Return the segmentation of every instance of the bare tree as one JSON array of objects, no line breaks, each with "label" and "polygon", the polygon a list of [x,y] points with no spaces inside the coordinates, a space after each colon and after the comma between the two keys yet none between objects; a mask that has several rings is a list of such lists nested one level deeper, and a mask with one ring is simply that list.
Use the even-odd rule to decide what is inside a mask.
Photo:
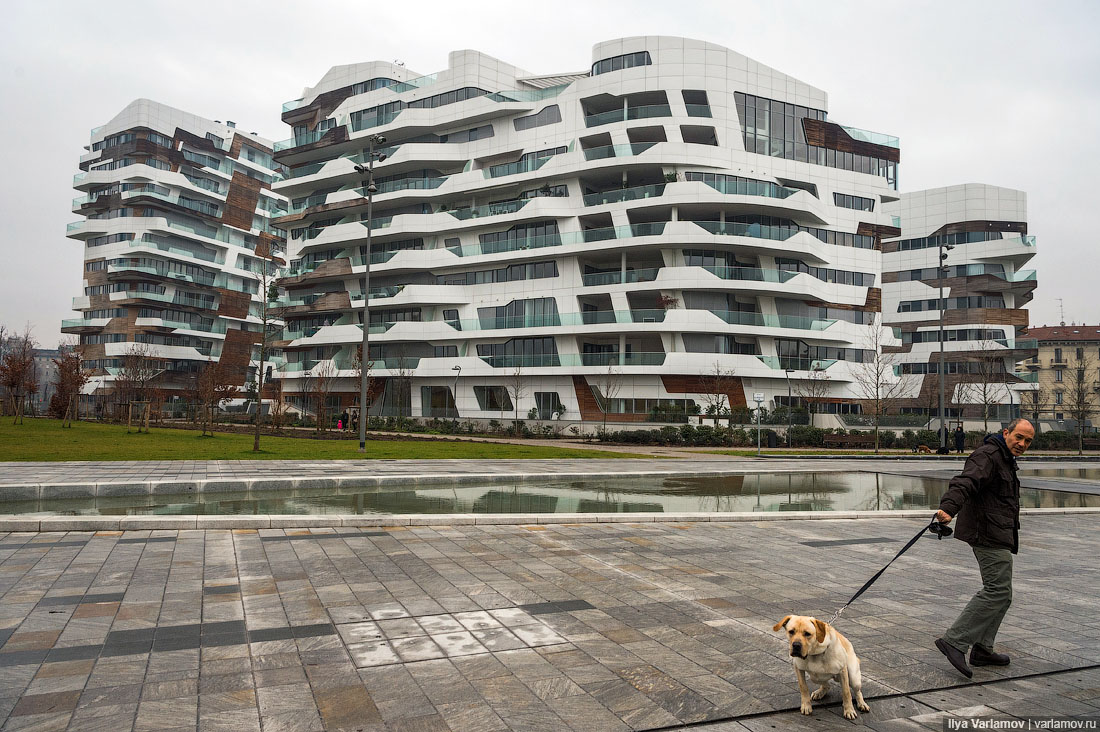
[{"label": "bare tree", "polygon": [[227,370],[218,361],[206,365],[199,373],[196,383],[196,388],[200,409],[199,421],[202,428],[202,436],[212,431],[211,426],[216,411],[223,402],[236,397],[239,391],[228,376]]},{"label": "bare tree", "polygon": [[126,405],[129,413],[129,405],[134,402],[147,402],[149,398],[149,390],[152,382],[162,370],[152,351],[146,343],[132,343],[123,356],[121,367],[116,376],[114,389],[119,411]]},{"label": "bare tree", "polygon": [[417,362],[408,356],[403,344],[398,349],[398,356],[393,361],[392,371],[394,375],[393,380],[394,390],[399,416],[412,416],[411,405],[411,399],[413,376]]},{"label": "bare tree", "polygon": [[374,367],[374,361],[369,359],[364,364],[362,344],[356,346],[352,363],[352,369],[354,376],[353,382],[355,389],[355,403],[359,400],[364,368],[366,369],[367,381],[367,404],[359,406],[359,419],[367,419],[370,404],[373,399],[375,384],[372,374]]},{"label": "bare tree", "polygon": [[967,403],[980,405],[982,414],[984,431],[988,432],[988,424],[993,407],[1000,404],[1006,393],[1007,387],[1004,383],[1005,368],[1004,361],[1004,350],[992,338],[976,342],[973,355],[965,361],[970,365],[968,374],[969,378],[958,385],[956,398],[962,410]]},{"label": "bare tree", "polygon": [[1034,389],[1030,389],[1021,393],[1021,413],[1029,415],[1038,430],[1039,419],[1040,421],[1042,414],[1048,411],[1050,404],[1050,400],[1049,393],[1037,383]]},{"label": "bare tree", "polygon": [[819,406],[824,403],[828,395],[830,377],[824,369],[817,367],[810,370],[806,378],[793,381],[795,394],[806,403],[809,416],[809,425],[814,427],[814,418]]},{"label": "bare tree", "polygon": [[313,369],[312,384],[312,392],[317,404],[316,417],[316,431],[327,430],[328,422],[328,401],[336,382],[337,371],[331,360],[327,359],[319,362]]},{"label": "bare tree", "polygon": [[713,365],[711,370],[704,375],[701,380],[703,389],[702,396],[704,402],[707,406],[706,413],[713,416],[714,424],[716,428],[723,413],[729,413],[732,406],[729,402],[729,394],[733,380],[733,369],[723,369],[717,360]]},{"label": "bare tree", "polygon": [[903,394],[902,381],[893,373],[897,357],[894,353],[883,353],[883,347],[892,332],[879,322],[869,328],[865,341],[865,353],[870,352],[870,357],[865,357],[862,363],[854,364],[852,369],[857,394],[862,399],[872,418],[875,438],[875,453],[879,453],[880,426],[882,418]]},{"label": "bare tree", "polygon": [[272,400],[270,414],[270,422],[273,428],[277,430],[281,428],[286,412],[286,402],[284,401],[283,384],[283,380],[278,378],[274,378],[269,382],[269,386],[272,396]]},{"label": "bare tree", "polygon": [[517,361],[516,365],[513,370],[506,378],[506,388],[512,401],[515,412],[514,429],[517,436],[521,435],[521,425],[519,419],[519,408],[520,400],[526,397],[527,393],[527,388],[525,375],[521,363]]},{"label": "bare tree", "polygon": [[259,259],[260,291],[259,316],[261,323],[261,334],[259,346],[259,364],[257,374],[257,402],[254,433],[253,452],[260,451],[260,438],[263,421],[263,395],[265,374],[265,364],[276,325],[274,320],[279,311],[272,303],[278,299],[278,288],[274,279],[278,266],[285,265],[285,261],[275,256],[268,241],[262,236],[254,251]]},{"label": "bare tree", "polygon": [[624,379],[622,371],[618,366],[617,359],[618,353],[609,355],[605,371],[595,378],[596,385],[603,398],[603,407],[602,411],[603,423],[602,429],[606,432],[607,417],[613,402],[618,396],[622,388]]},{"label": "bare tree", "polygon": [[1082,455],[1085,422],[1100,411],[1100,393],[1096,392],[1100,385],[1095,380],[1095,362],[1082,348],[1078,348],[1076,357],[1067,364],[1066,375],[1068,379],[1064,393],[1064,404],[1070,417],[1076,421],[1078,441],[1078,453]]},{"label": "bare tree", "polygon": [[34,351],[37,344],[33,338],[31,325],[27,324],[22,335],[7,338],[0,363],[0,385],[4,386],[8,394],[14,419],[13,424],[23,424],[24,403],[28,394],[36,392],[37,383],[34,371]]},{"label": "bare tree", "polygon": [[57,389],[53,399],[57,401],[58,411],[62,413],[62,428],[71,428],[71,421],[76,414],[81,393],[89,377],[87,373],[82,367],[81,354],[76,350],[71,348],[64,351],[54,362],[57,368],[55,385]]}]

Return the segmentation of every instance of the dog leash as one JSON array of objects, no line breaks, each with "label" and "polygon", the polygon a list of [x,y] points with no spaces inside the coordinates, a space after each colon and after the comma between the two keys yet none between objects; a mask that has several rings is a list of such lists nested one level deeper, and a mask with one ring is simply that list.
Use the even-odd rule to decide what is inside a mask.
[{"label": "dog leash", "polygon": [[938,540],[952,535],[953,531],[947,524],[939,522],[934,515],[930,524],[921,528],[913,538],[908,541],[886,565],[873,576],[842,606],[837,610],[828,622],[832,624],[839,618],[843,611],[864,593],[886,570],[891,564],[914,545],[926,531],[936,535]]}]

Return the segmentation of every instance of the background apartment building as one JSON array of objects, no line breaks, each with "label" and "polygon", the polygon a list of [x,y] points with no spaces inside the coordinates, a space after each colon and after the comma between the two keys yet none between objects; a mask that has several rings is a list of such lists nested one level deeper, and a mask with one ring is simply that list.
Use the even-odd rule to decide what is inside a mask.
[{"label": "background apartment building", "polygon": [[132,103],[106,124],[93,130],[73,185],[83,195],[73,200],[73,210],[85,218],[68,226],[68,237],[84,243],[83,293],[72,300],[81,317],[63,322],[63,332],[78,335],[85,364],[94,373],[88,392],[105,394],[112,392],[129,353],[145,352],[150,383],[168,396],[187,392],[201,367],[214,361],[224,366],[231,382],[241,387],[251,380],[258,356],[260,283],[264,257],[283,256],[286,241],[269,223],[271,216],[285,212],[285,199],[270,190],[276,176],[271,142],[237,129],[234,123],[211,121],[143,98]]},{"label": "background apartment building", "polygon": [[[364,298],[368,298],[374,413],[479,418],[563,414],[567,419],[637,421],[701,406],[715,370],[727,375],[720,388],[735,407],[761,392],[767,407],[784,402],[809,380],[824,383],[823,408],[834,413],[860,409],[854,374],[872,355],[881,304],[882,239],[901,235],[885,205],[897,200],[898,140],[831,122],[824,92],[721,46],[682,38],[636,37],[599,43],[585,70],[537,76],[475,51],[452,52],[446,69],[422,77],[383,61],[335,67],[282,112],[294,135],[275,145],[275,160],[289,169],[273,189],[290,199],[290,211],[273,222],[288,231],[291,262],[285,273],[284,391],[307,401],[321,379],[331,407],[348,406],[357,396],[356,352],[362,337]],[[366,284],[368,204],[363,172],[372,150],[386,156],[374,163],[369,290]]]},{"label": "background apartment building", "polygon": [[1100,414],[1100,325],[1070,325],[1032,327],[1028,334],[1037,341],[1037,352],[1030,358],[1021,362],[1017,368],[1023,378],[1033,384],[1033,391],[1025,395],[1022,402],[1023,416],[1029,416],[1039,420],[1043,429],[1073,431],[1077,429],[1077,415],[1082,416],[1087,431],[1095,425]]},{"label": "background apartment building", "polygon": [[941,309],[943,314],[945,412],[952,421],[967,421],[972,428],[1009,419],[1017,413],[1023,394],[1034,387],[1015,375],[1015,363],[1036,353],[1036,341],[1027,334],[1028,312],[1022,308],[1032,299],[1037,282],[1035,270],[1023,269],[1036,252],[1036,237],[1028,235],[1025,192],[979,184],[968,184],[901,194],[901,199],[886,206],[888,211],[901,217],[903,236],[883,243],[883,320],[900,330],[902,346],[892,349],[904,387],[896,403],[898,413],[915,415],[914,423],[938,416],[940,382],[939,367]]}]

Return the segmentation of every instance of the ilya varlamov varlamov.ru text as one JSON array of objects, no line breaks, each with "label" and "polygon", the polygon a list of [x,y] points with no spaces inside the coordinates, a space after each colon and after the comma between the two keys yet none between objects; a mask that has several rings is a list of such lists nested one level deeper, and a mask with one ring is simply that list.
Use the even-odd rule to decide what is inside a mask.
[{"label": "ilya varlamov varlamov.ru text", "polygon": [[969,718],[965,719],[953,718],[944,719],[944,730],[954,731],[959,730],[1093,730],[1100,729],[1100,717],[1080,718],[1075,719],[1062,717],[1031,717],[1018,719],[978,718]]}]

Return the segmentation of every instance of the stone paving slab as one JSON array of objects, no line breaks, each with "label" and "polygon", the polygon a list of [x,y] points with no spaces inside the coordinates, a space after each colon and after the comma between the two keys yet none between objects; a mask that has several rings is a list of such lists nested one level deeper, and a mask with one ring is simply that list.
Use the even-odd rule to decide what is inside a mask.
[{"label": "stone paving slab", "polygon": [[[718,521],[350,527],[0,532],[0,717],[6,729],[225,730],[631,730],[703,725],[716,730],[807,729],[784,642],[770,627],[788,612],[828,617],[918,529],[921,518],[878,517],[852,520]],[[864,690],[873,711],[857,721],[874,729],[939,729],[946,713],[1100,713],[1100,619],[1095,612],[1100,544],[1097,515],[1073,513],[1025,515],[1013,606],[1002,627],[998,649],[1013,655],[1009,668],[977,668],[972,683],[957,675],[931,644],[980,583],[971,554],[961,542],[924,540],[903,557],[837,623],[863,657]],[[850,727],[838,713],[835,694],[815,707],[813,728]]]}]

